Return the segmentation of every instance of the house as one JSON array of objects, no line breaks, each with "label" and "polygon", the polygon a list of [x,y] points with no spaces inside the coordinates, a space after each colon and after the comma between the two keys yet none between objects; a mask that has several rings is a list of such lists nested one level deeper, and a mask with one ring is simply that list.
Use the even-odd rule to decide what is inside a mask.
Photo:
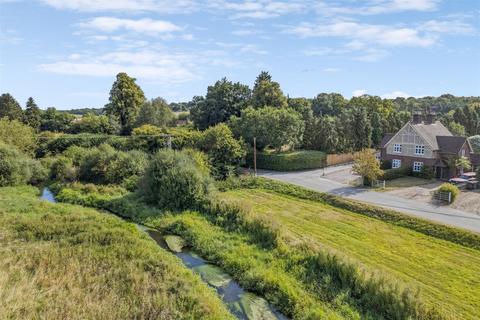
[{"label": "house", "polygon": [[381,150],[380,159],[391,162],[391,168],[410,167],[413,172],[421,172],[423,167],[428,167],[432,169],[436,178],[443,179],[447,179],[459,173],[452,163],[461,156],[470,159],[474,156],[471,146],[466,137],[455,136],[440,122],[435,120],[435,114],[428,114],[424,116],[415,113],[412,120],[402,127],[397,133],[385,135],[381,143]]}]

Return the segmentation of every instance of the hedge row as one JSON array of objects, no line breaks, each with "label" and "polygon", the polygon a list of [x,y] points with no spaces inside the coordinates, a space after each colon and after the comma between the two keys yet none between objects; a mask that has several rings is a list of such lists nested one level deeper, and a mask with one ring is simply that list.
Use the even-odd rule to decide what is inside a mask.
[{"label": "hedge row", "polygon": [[[98,134],[64,134],[59,136],[49,137],[41,137],[39,143],[36,153],[36,157],[43,157],[48,154],[54,155],[63,152],[71,146],[76,146],[88,148],[93,147],[97,147],[102,144],[108,144],[119,150],[126,151],[137,149],[147,152],[152,153],[162,148],[166,148],[168,144],[168,137],[165,135],[148,135],[126,136],[122,136]],[[186,147],[194,147],[200,138],[200,133],[194,131],[185,133],[172,136],[171,141],[172,148],[177,150]]]},{"label": "hedge row", "polygon": [[229,179],[224,182],[219,183],[219,190],[225,190],[239,188],[256,188],[268,190],[283,194],[297,197],[303,199],[317,201],[360,214],[381,220],[392,224],[410,229],[424,234],[430,236],[455,243],[478,250],[480,250],[480,235],[469,231],[437,223],[376,206],[366,204],[358,201],[347,199],[334,195],[313,191],[294,185],[264,178],[255,178],[247,176],[235,179]]},{"label": "hedge row", "polygon": [[[298,151],[282,153],[262,152],[257,152],[257,168],[280,171],[291,171],[313,169],[322,168],[326,166],[326,154],[320,151],[302,150],[303,151]],[[249,154],[247,159],[248,165],[253,166],[253,154]]]}]

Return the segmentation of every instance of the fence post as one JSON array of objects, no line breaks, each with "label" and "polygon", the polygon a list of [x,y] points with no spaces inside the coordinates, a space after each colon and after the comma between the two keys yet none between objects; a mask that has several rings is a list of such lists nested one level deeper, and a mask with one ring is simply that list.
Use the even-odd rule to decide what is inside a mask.
[{"label": "fence post", "polygon": [[451,202],[451,195],[452,195],[450,191],[448,194],[448,199],[449,205]]}]

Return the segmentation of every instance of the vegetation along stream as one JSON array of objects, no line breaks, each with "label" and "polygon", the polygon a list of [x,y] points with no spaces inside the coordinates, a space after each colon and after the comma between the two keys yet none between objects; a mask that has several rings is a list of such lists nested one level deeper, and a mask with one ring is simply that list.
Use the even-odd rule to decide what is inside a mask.
[{"label": "vegetation along stream", "polygon": [[[142,230],[148,234],[159,246],[170,251],[183,261],[184,265],[198,274],[210,286],[214,288],[227,306],[233,315],[239,319],[252,320],[286,320],[288,318],[278,312],[263,298],[253,293],[245,291],[242,287],[220,268],[209,263],[193,252],[189,251],[183,239],[177,236],[171,235],[164,235],[159,232],[140,225],[136,225]],[[44,188],[42,192],[41,199],[52,202],[56,202],[53,194],[48,188]]]}]

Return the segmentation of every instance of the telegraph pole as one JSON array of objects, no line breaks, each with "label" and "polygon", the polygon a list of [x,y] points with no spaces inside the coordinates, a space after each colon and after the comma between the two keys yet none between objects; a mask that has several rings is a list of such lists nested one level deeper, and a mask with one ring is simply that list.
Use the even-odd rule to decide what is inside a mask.
[{"label": "telegraph pole", "polygon": [[253,158],[254,162],[254,175],[256,178],[257,174],[257,170],[256,155],[256,137],[254,137],[253,140],[253,150],[254,160]]}]

